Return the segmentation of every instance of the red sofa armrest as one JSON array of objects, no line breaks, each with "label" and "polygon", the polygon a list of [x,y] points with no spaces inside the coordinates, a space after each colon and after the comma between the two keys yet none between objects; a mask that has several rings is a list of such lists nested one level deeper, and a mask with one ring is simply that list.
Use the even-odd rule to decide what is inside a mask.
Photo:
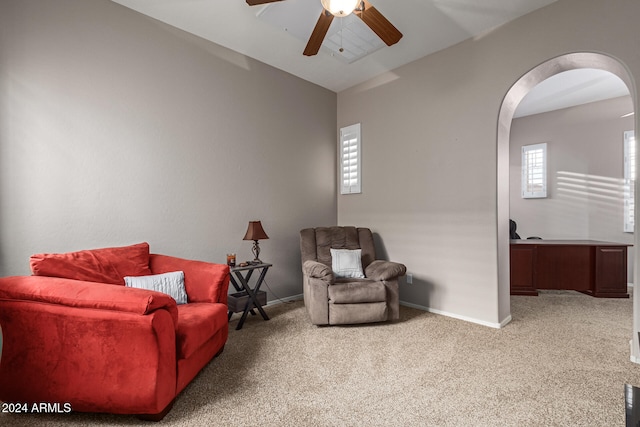
[{"label": "red sofa armrest", "polygon": [[150,254],[150,268],[153,274],[158,274],[175,271],[183,271],[185,276],[185,287],[189,302],[207,302],[227,304],[227,295],[229,283],[229,267],[225,264],[219,264],[193,260],[188,260],[170,256],[155,254]]},{"label": "red sofa armrest", "polygon": [[168,295],[158,292],[115,285],[61,278],[41,276],[14,276],[10,277],[0,278],[0,299],[30,301],[62,305],[67,307],[86,308],[127,312],[142,315],[149,314],[159,309],[166,309],[170,314],[175,324],[177,324],[178,315],[175,300]]},{"label": "red sofa armrest", "polygon": [[3,352],[0,367],[0,400],[8,402],[69,402],[73,411],[144,414],[156,414],[162,412],[175,397],[177,381],[176,360],[176,340],[177,308],[174,300],[164,294],[121,286],[56,278],[30,276],[0,278],[0,323],[3,333]]},{"label": "red sofa armrest", "polygon": [[158,310],[146,315],[108,310],[68,307],[63,305],[26,301],[0,299],[0,324],[3,330],[3,352],[0,367],[0,400],[7,402],[25,402],[30,404],[40,402],[68,402],[73,411],[139,414],[157,414],[163,411],[175,397],[177,384],[176,338],[173,322],[167,310]]}]

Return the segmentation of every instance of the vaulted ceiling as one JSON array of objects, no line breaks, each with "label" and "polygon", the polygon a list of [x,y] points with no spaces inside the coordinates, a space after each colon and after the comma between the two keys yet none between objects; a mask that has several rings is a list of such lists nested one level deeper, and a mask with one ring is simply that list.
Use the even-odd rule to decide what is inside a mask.
[{"label": "vaulted ceiling", "polygon": [[[265,63],[333,91],[338,92],[405,64],[470,38],[480,38],[491,29],[558,0],[368,0],[384,16],[404,35],[399,42],[391,46],[386,45],[359,19],[354,16],[333,19],[320,51],[315,56],[304,56],[302,53],[323,9],[320,0],[287,0],[250,7],[245,0],[111,0],[131,9]],[[562,79],[538,89],[539,94],[526,98],[517,115],[521,116],[587,102],[620,95],[627,88],[612,75],[582,73],[579,77],[567,75]]]},{"label": "vaulted ceiling", "polygon": [[[327,42],[316,56],[306,57],[302,53],[322,10],[321,0],[286,0],[259,6],[250,6],[243,0],[112,0],[144,14],[329,89],[338,92],[382,73],[473,37],[478,37],[493,28],[555,1],[554,0],[370,0],[371,4],[403,33],[402,40],[390,47],[384,45],[360,59],[350,63],[326,47]],[[346,18],[334,18],[329,31],[333,33],[344,27]],[[378,38],[360,21],[362,32],[369,32],[373,40]]]}]

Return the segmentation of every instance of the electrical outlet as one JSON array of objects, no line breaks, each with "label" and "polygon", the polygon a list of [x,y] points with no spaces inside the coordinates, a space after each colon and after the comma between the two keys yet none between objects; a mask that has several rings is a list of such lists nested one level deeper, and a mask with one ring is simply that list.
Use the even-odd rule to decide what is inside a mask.
[{"label": "electrical outlet", "polygon": [[413,282],[413,275],[410,273],[409,272],[406,276],[406,283],[408,284],[412,284]]}]

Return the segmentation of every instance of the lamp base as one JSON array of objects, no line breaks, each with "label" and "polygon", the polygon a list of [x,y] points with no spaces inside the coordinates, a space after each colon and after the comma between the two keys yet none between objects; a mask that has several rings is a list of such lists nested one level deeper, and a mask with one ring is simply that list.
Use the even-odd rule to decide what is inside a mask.
[{"label": "lamp base", "polygon": [[258,240],[254,240],[254,243],[252,248],[252,252],[254,256],[254,260],[250,262],[252,263],[250,264],[261,264],[262,262],[259,258],[260,250]]}]

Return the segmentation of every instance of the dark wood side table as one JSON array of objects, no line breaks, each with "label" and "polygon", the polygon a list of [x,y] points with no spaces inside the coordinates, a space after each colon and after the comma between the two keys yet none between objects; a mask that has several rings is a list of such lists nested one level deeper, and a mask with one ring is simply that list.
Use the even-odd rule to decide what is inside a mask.
[{"label": "dark wood side table", "polygon": [[[268,270],[273,265],[266,263],[260,263],[258,264],[252,264],[242,267],[234,267],[230,268],[230,281],[237,292],[228,296],[228,301],[228,319],[230,319],[233,313],[243,311],[242,316],[236,328],[237,331],[242,328],[247,316],[250,312],[255,315],[254,308],[258,310],[264,320],[270,320],[262,306],[266,304],[266,293],[260,289]],[[253,288],[248,284],[255,270],[260,270],[260,274]]]}]

